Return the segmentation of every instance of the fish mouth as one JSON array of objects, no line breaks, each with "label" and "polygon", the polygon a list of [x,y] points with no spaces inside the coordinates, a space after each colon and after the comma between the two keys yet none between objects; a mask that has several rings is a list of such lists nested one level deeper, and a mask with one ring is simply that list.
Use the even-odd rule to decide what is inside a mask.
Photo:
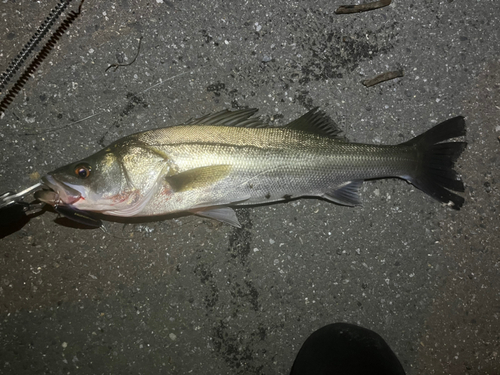
[{"label": "fish mouth", "polygon": [[48,190],[40,190],[35,193],[35,198],[41,201],[53,206],[63,204],[71,205],[78,201],[82,198],[82,192],[78,190],[79,186],[77,186],[67,183],[63,183],[57,180],[51,175],[47,175],[41,178],[44,187],[48,188]]}]

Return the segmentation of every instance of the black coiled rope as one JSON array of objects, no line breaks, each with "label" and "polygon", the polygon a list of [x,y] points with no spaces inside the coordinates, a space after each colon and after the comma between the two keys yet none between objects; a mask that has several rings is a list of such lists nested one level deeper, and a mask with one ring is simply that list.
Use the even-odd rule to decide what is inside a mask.
[{"label": "black coiled rope", "polygon": [[0,90],[2,90],[13,76],[21,67],[23,63],[28,57],[43,38],[67,6],[71,0],[63,0],[53,9],[52,9],[49,15],[43,22],[35,33],[25,45],[20,52],[10,63],[6,71],[0,75]]},{"label": "black coiled rope", "polygon": [[[82,0],[77,12],[71,11],[49,38],[48,40],[32,61],[20,76],[12,88],[7,93],[0,103],[0,113],[5,111],[15,97],[21,90],[25,83],[29,80],[30,76],[34,73],[43,61],[49,54],[63,34],[80,14],[84,0]],[[52,11],[29,41],[14,60],[10,64],[6,72],[1,75],[0,80],[0,91],[10,79],[20,68],[29,55],[43,38],[55,21],[69,4],[70,0],[62,0]]]}]

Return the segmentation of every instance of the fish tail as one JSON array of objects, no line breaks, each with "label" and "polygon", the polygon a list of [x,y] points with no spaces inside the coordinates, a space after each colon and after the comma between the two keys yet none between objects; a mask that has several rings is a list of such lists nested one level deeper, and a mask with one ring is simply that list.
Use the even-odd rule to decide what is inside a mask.
[{"label": "fish tail", "polygon": [[456,161],[462,152],[466,148],[467,142],[448,142],[440,143],[453,138],[466,135],[465,121],[461,115],[447,120],[439,124],[411,140],[401,145],[416,147],[418,158],[416,166],[411,174],[403,177],[418,188],[437,200],[450,206],[458,211],[464,202],[464,198],[451,191],[464,192],[464,185],[457,173],[453,168]]}]

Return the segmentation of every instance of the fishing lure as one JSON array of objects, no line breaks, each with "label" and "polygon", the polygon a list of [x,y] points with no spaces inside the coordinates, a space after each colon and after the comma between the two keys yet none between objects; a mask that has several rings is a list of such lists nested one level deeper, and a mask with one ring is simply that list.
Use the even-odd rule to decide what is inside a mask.
[{"label": "fishing lure", "polygon": [[[11,191],[6,192],[0,195],[0,224],[5,225],[9,225],[18,221],[27,215],[34,214],[44,209],[45,203],[30,203],[23,201],[24,198],[33,192],[35,192],[35,198],[37,198],[36,190],[38,190],[43,186],[42,183],[38,183],[18,193]],[[104,229],[102,221],[90,213],[65,204],[54,205],[54,211],[71,220],[89,227],[100,228]]]}]

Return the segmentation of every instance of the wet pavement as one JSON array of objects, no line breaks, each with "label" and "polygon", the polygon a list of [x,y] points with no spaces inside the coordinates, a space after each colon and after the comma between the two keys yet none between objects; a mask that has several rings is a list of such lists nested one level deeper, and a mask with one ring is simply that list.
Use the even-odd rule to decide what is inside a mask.
[{"label": "wet pavement", "polygon": [[[260,116],[274,126],[284,125],[317,105],[326,112],[353,142],[402,143],[447,118],[462,115],[466,117],[468,147],[456,165],[466,184],[464,207],[458,212],[442,206],[406,182],[394,179],[365,182],[362,191],[363,207],[349,208],[313,198],[265,206],[237,209],[241,229],[189,215],[157,222],[135,223],[106,222],[107,232],[76,227],[49,210],[2,231],[0,243],[0,373],[5,374],[206,374],[287,374],[300,347],[309,334],[324,325],[337,322],[354,323],[378,332],[395,352],[408,374],[500,374],[500,236],[499,226],[500,4],[496,1],[395,1],[390,6],[362,14],[336,15],[333,11],[342,4],[329,1],[242,1],[222,2],[125,0],[100,2],[87,0],[79,16],[0,119],[0,191],[24,189],[55,168],[84,157],[123,136],[139,131],[182,123],[187,119],[227,108],[258,107]],[[4,71],[57,2],[0,1],[0,71]],[[405,76],[367,89],[360,82],[383,72],[402,69]],[[143,37],[137,58],[132,64],[105,71],[111,65],[132,63]]]}]

